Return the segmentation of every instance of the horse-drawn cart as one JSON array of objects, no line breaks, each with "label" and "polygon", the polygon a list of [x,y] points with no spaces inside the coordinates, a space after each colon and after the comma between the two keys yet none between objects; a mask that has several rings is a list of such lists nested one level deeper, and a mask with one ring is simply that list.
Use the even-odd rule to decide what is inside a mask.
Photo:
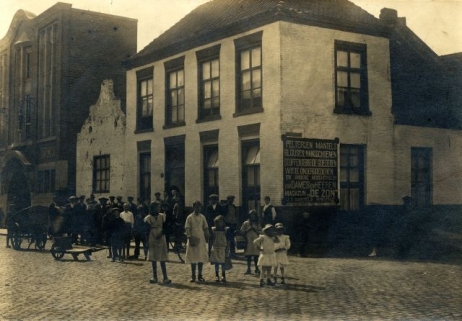
[{"label": "horse-drawn cart", "polygon": [[48,215],[48,208],[43,206],[32,206],[23,209],[10,215],[8,218],[7,229],[8,237],[12,243],[12,247],[16,250],[20,250],[23,241],[27,239],[29,249],[34,242],[35,244],[35,249],[44,250],[47,239],[47,234],[49,222]]}]

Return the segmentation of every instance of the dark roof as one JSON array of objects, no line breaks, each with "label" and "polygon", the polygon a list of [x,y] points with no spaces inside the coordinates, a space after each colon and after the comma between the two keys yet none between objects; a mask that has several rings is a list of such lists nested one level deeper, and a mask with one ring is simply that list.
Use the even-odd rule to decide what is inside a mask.
[{"label": "dark roof", "polygon": [[384,29],[379,20],[351,2],[346,0],[213,0],[198,7],[153,41],[138,53],[127,60],[126,64],[129,68],[138,66],[170,56],[199,46],[280,20],[354,32],[378,35],[384,35]]}]

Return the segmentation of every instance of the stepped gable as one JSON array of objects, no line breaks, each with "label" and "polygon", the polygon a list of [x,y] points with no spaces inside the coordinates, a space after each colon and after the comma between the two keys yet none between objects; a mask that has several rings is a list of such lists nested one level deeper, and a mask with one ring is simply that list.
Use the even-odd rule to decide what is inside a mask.
[{"label": "stepped gable", "polygon": [[127,67],[134,67],[162,59],[180,52],[249,30],[277,21],[286,21],[348,31],[379,35],[384,35],[384,29],[379,20],[364,10],[347,0],[217,0],[213,0],[196,8],[139,52],[126,61]]}]

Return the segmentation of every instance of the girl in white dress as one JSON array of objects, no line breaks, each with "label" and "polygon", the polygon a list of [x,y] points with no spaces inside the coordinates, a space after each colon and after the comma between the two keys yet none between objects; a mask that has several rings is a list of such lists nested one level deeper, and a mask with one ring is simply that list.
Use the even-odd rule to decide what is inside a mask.
[{"label": "girl in white dress", "polygon": [[211,250],[210,261],[215,267],[215,282],[220,282],[219,275],[219,270],[220,264],[222,271],[222,277],[221,282],[226,283],[225,265],[226,257],[229,250],[227,234],[229,228],[225,226],[225,220],[222,215],[218,215],[214,220],[214,227],[212,227],[212,245]]},{"label": "girl in white dress", "polygon": [[272,224],[267,224],[262,230],[264,234],[260,235],[257,239],[254,240],[254,244],[260,248],[260,253],[258,261],[258,265],[261,269],[260,280],[260,286],[266,285],[264,280],[266,277],[268,286],[272,286],[276,285],[271,281],[271,268],[277,265],[276,256],[275,249],[274,251],[275,246],[274,244],[279,241],[277,237],[274,233],[274,228]]},{"label": "girl in white dress", "polygon": [[157,204],[153,201],[150,206],[149,214],[144,218],[144,222],[150,225],[150,232],[148,240],[149,247],[148,254],[148,258],[152,263],[153,279],[149,280],[152,285],[158,282],[157,275],[157,262],[159,260],[163,276],[163,283],[168,284],[172,281],[168,279],[166,269],[166,262],[168,259],[168,252],[166,240],[165,235],[163,228],[164,224],[166,220],[166,215],[162,213],[159,213]]},{"label": "girl in white dress", "polygon": [[274,283],[277,283],[277,272],[279,267],[281,271],[281,284],[285,284],[285,266],[289,264],[287,255],[287,251],[291,245],[289,236],[284,234],[284,227],[282,223],[277,223],[275,226],[276,235],[280,241],[275,243],[275,248],[277,264],[274,268]]},{"label": "girl in white dress", "polygon": [[204,215],[202,213],[201,215],[202,205],[200,201],[195,201],[193,205],[194,212],[189,215],[186,219],[185,226],[185,232],[188,238],[186,248],[186,263],[191,263],[191,270],[192,274],[190,282],[196,282],[196,265],[198,268],[198,280],[202,282],[206,280],[202,277],[203,263],[208,261],[208,254],[205,234],[209,232],[208,225]]}]

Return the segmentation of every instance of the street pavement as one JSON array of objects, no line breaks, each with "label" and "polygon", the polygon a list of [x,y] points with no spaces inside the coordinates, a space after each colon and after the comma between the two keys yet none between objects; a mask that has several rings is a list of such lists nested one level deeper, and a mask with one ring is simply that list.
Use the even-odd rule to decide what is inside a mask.
[{"label": "street pavement", "polygon": [[386,258],[352,257],[304,258],[289,256],[291,264],[286,271],[286,284],[273,287],[260,287],[258,277],[254,275],[244,275],[246,268],[244,260],[233,260],[233,269],[227,272],[227,283],[215,283],[213,267],[209,264],[204,266],[205,283],[190,283],[190,267],[181,263],[172,252],[166,268],[173,283],[169,285],[148,283],[151,276],[151,265],[149,261],[140,260],[111,263],[105,250],[93,253],[91,261],[86,261],[82,255],[79,261],[74,261],[68,253],[60,260],[54,260],[49,251],[52,241],[48,240],[45,251],[31,250],[16,251],[5,247],[5,235],[0,237],[0,320],[236,320],[462,320],[462,270],[460,262],[423,262],[399,261]]}]

